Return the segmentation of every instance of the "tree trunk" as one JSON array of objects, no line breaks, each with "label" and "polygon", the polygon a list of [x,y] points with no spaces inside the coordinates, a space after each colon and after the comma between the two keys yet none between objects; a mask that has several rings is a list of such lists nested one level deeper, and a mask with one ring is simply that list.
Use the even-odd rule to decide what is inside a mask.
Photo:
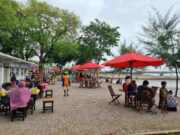
[{"label": "tree trunk", "polygon": [[40,59],[39,64],[40,77],[43,77],[43,73],[44,69],[43,64],[44,64],[42,59]]},{"label": "tree trunk", "polygon": [[176,76],[176,88],[175,97],[177,97],[178,91],[178,68],[179,67],[175,66]]}]

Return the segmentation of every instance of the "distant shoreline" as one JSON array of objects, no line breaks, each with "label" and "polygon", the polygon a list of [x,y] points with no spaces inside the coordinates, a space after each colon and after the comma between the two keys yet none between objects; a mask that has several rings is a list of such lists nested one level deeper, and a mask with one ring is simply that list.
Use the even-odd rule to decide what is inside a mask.
[{"label": "distant shoreline", "polygon": [[[136,80],[176,80],[176,76],[152,76],[138,75],[133,75],[132,78]],[[127,76],[125,75],[119,75],[115,74],[117,75],[109,74],[99,74],[99,76],[102,76],[104,78],[115,79],[119,79],[119,78],[123,79]]]}]

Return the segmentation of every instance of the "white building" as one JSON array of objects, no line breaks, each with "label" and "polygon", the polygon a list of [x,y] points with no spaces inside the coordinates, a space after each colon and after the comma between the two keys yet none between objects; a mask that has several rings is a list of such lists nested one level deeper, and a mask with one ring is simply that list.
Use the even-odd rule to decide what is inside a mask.
[{"label": "white building", "polygon": [[26,61],[9,55],[5,54],[0,52],[0,84],[4,83],[5,82],[10,82],[10,78],[11,78],[13,72],[16,76],[16,78],[17,80],[24,79],[26,75],[28,75],[29,70],[33,67],[38,65],[31,62]]}]

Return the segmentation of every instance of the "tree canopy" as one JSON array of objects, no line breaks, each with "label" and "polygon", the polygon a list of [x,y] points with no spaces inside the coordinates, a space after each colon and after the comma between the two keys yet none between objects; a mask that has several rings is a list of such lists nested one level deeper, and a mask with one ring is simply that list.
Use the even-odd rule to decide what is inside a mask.
[{"label": "tree canopy", "polygon": [[180,21],[180,19],[178,13],[174,13],[171,17],[170,14],[172,8],[170,8],[166,14],[164,16],[162,15],[155,9],[155,14],[149,16],[148,24],[143,26],[142,28],[143,32],[143,34],[141,34],[139,39],[141,43],[142,43],[146,46],[145,49],[152,55],[156,57],[158,57],[162,59],[166,62],[166,64],[170,69],[175,68],[177,77],[176,94],[177,97],[178,83],[178,73],[177,75],[178,69],[177,60],[180,59],[180,43],[179,39],[180,35],[180,30],[178,29],[178,25]]},{"label": "tree canopy", "polygon": [[107,56],[112,55],[111,48],[117,46],[120,37],[120,33],[118,32],[118,28],[120,27],[112,27],[106,23],[101,21],[97,19],[94,19],[96,20],[90,22],[90,25],[87,26],[83,26],[81,30],[80,35],[78,39],[79,49],[79,56],[77,59],[77,63],[79,63],[79,64],[87,62],[91,60],[95,60],[98,65],[101,60],[105,60],[104,55],[106,54]]}]

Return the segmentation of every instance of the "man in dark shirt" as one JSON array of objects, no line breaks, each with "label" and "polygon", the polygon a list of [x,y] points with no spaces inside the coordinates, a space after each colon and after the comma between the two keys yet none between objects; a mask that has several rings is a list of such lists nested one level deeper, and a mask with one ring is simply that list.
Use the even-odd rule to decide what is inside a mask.
[{"label": "man in dark shirt", "polygon": [[30,79],[28,78],[25,79],[26,88],[30,88],[29,89],[33,88],[33,84],[32,84]]},{"label": "man in dark shirt", "polygon": [[[138,89],[136,96],[138,100],[141,100],[143,95],[143,91],[145,90],[150,91],[150,94],[153,94],[153,89],[150,87],[148,87],[149,83],[147,80],[144,80],[142,85],[138,86],[137,91]],[[155,101],[154,99],[148,99],[150,98],[146,99],[150,101],[150,103],[148,107],[148,109],[151,109]]]}]

